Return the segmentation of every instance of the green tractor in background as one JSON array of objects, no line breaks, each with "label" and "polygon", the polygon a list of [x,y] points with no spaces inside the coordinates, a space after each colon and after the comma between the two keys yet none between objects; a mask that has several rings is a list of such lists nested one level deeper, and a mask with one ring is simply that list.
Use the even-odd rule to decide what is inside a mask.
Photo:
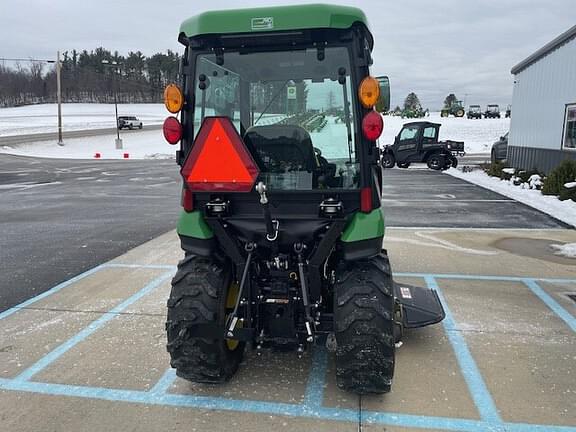
[{"label": "green tractor in background", "polygon": [[465,114],[465,110],[463,104],[461,100],[456,100],[458,101],[453,101],[449,107],[446,107],[441,110],[441,117],[449,117],[451,114],[455,117],[463,117]]},{"label": "green tractor in background", "polygon": [[168,143],[180,145],[175,155],[183,177],[182,210],[177,229],[184,255],[173,280],[167,315],[167,348],[178,377],[201,383],[220,383],[231,379],[241,363],[247,344],[259,353],[266,349],[292,350],[300,355],[317,343],[335,353],[337,386],[360,394],[389,392],[395,366],[395,347],[405,329],[441,322],[445,314],[434,290],[394,283],[387,253],[383,248],[384,220],[381,204],[382,171],[377,141],[383,129],[383,118],[374,108],[383,92],[389,102],[388,83],[369,76],[374,41],[363,12],[356,8],[328,5],[304,5],[207,12],[184,21],[178,39],[185,47],[181,68],[183,82],[165,89],[165,106],[173,114],[164,121],[163,132]]}]

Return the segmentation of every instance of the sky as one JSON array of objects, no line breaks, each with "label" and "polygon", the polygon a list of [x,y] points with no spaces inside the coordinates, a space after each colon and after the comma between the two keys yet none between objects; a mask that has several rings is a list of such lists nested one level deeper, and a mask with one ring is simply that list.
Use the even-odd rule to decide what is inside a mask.
[{"label": "sky", "polygon": [[[447,94],[454,93],[468,105],[495,103],[505,106],[511,102],[513,78],[509,71],[512,67],[576,23],[574,0],[394,0],[366,0],[346,1],[334,0],[330,3],[358,6],[366,13],[375,39],[373,75],[389,75],[391,83],[391,106],[401,105],[409,92],[415,91],[424,106],[432,110],[439,110]],[[181,51],[177,38],[180,23],[188,17],[207,10],[292,4],[315,3],[298,0],[247,0],[243,2],[228,0],[195,1],[172,0],[165,2],[153,0],[0,0],[0,58],[54,58],[57,51],[92,49],[100,46],[124,54],[138,49],[147,55],[168,50]]]}]

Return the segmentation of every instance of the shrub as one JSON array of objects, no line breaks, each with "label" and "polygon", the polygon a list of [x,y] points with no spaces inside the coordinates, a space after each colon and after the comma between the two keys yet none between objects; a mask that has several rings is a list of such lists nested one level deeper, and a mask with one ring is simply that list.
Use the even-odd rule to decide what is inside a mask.
[{"label": "shrub", "polygon": [[[542,189],[542,193],[546,195],[559,195],[566,190],[563,184],[575,181],[576,177],[576,160],[563,160],[556,168],[551,171],[544,181]],[[572,193],[568,190],[563,193],[563,197]]]}]

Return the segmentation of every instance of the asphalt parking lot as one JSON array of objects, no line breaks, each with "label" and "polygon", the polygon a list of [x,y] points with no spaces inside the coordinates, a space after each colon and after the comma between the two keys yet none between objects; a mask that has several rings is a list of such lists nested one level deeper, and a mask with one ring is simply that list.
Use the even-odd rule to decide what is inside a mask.
[{"label": "asphalt parking lot", "polygon": [[[389,251],[396,280],[437,288],[448,315],[442,324],[408,332],[397,352],[397,369],[392,393],[383,396],[359,397],[336,389],[332,356],[320,347],[308,352],[300,361],[293,353],[253,355],[249,352],[238,374],[230,383],[220,386],[193,385],[177,378],[169,367],[164,338],[165,304],[174,267],[180,256],[177,237],[172,231],[75,277],[0,314],[0,429],[14,431],[56,430],[223,431],[313,430],[318,431],[576,431],[576,304],[569,295],[576,292],[576,260],[553,256],[547,244],[576,241],[576,232],[539,213],[515,203],[502,202],[478,188],[472,188],[442,174],[416,170],[390,170],[386,175],[385,203],[389,225],[384,245]],[[453,195],[425,205],[420,185],[424,183],[430,192]],[[443,201],[459,201],[456,210]],[[388,205],[396,193],[396,205]]]}]

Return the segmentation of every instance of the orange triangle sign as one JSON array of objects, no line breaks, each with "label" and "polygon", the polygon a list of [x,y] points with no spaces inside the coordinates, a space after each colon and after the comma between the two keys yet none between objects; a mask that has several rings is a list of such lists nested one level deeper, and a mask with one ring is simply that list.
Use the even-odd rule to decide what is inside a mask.
[{"label": "orange triangle sign", "polygon": [[182,175],[191,191],[238,191],[246,192],[251,190],[259,173],[258,168],[251,155],[246,148],[241,138],[228,117],[206,117],[203,122],[194,143],[191,151],[182,169]]}]

